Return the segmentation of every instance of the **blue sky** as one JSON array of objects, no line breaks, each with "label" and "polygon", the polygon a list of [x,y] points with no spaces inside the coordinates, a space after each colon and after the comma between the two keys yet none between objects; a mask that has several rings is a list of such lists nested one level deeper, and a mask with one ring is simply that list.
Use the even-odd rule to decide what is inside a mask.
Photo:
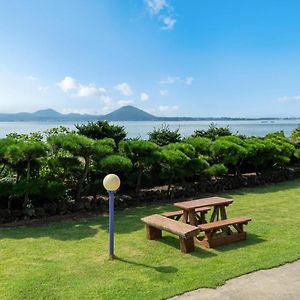
[{"label": "blue sky", "polygon": [[294,0],[107,0],[0,0],[0,112],[33,111],[50,107],[64,113],[72,112],[104,114],[126,104],[131,104],[157,115],[214,117],[227,116],[235,117],[300,116],[300,1]]}]

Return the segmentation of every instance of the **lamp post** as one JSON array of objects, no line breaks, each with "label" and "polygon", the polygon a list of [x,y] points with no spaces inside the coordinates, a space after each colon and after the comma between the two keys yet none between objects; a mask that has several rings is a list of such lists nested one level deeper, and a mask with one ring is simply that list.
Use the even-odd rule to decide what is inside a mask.
[{"label": "lamp post", "polygon": [[109,174],[104,178],[103,183],[104,188],[108,191],[109,197],[109,256],[112,260],[114,257],[114,203],[115,193],[118,189],[120,186],[120,180],[118,176],[114,174]]}]

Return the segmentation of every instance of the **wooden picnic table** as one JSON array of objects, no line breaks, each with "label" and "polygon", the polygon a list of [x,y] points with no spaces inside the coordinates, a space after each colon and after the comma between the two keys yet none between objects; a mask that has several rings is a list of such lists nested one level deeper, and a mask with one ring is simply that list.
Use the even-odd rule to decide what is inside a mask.
[{"label": "wooden picnic table", "polygon": [[205,198],[188,201],[175,203],[174,205],[179,208],[183,210],[183,222],[196,226],[202,223],[203,223],[203,219],[198,217],[196,210],[197,208],[210,206],[214,207],[210,220],[210,222],[227,219],[225,207],[231,204],[234,200],[220,197],[208,197],[210,198]]}]

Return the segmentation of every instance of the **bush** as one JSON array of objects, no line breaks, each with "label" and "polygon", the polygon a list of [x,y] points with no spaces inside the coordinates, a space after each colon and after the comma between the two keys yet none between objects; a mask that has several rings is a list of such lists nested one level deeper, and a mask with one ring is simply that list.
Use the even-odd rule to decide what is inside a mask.
[{"label": "bush", "polygon": [[209,139],[213,141],[217,139],[219,137],[232,135],[232,133],[228,126],[226,127],[218,127],[213,123],[212,123],[208,126],[210,127],[206,130],[197,130],[193,133],[192,137],[204,137]]},{"label": "bush", "polygon": [[211,166],[207,169],[207,174],[210,176],[219,177],[224,176],[228,174],[228,168],[223,164],[215,164]]},{"label": "bush", "polygon": [[106,138],[110,138],[114,140],[117,145],[118,145],[120,141],[124,140],[126,136],[127,135],[124,127],[123,126],[113,125],[106,121],[98,121],[96,122],[90,122],[89,121],[87,125],[76,125],[77,131],[78,129],[78,134],[83,135],[89,138],[96,140],[98,140]]},{"label": "bush", "polygon": [[148,133],[149,137],[149,141],[153,142],[158,145],[160,146],[164,146],[169,144],[172,143],[176,143],[181,141],[181,135],[179,132],[179,128],[173,131],[169,129],[169,126],[165,124],[163,124],[160,128],[156,129],[156,128],[151,132]]}]

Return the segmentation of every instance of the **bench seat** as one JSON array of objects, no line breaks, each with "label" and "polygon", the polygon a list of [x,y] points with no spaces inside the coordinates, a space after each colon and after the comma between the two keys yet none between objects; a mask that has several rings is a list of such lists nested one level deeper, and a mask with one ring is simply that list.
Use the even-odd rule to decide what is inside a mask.
[{"label": "bench seat", "polygon": [[161,215],[156,214],[154,215],[148,216],[141,219],[146,225],[147,239],[152,240],[160,238],[162,235],[162,230],[167,231],[178,236],[179,236],[180,248],[183,253],[186,253],[194,251],[194,243],[193,238],[199,234],[200,230],[199,228],[191,225],[180,222],[174,220]]},{"label": "bench seat", "polygon": [[[204,224],[198,225],[198,228],[205,233],[205,237],[198,242],[206,247],[211,248],[227,244],[236,241],[246,240],[246,233],[243,229],[243,225],[247,225],[251,220],[251,218],[245,217],[236,217],[234,218],[226,219]],[[230,227],[231,226],[237,231],[233,232]],[[221,228],[222,232],[217,233]]]}]

